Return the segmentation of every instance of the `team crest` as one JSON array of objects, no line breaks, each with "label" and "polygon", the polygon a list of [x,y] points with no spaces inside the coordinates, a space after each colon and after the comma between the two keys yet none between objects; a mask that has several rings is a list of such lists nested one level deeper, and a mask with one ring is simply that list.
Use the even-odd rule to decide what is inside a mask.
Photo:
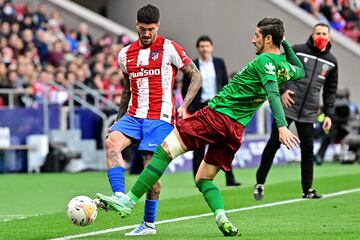
[{"label": "team crest", "polygon": [[329,69],[329,66],[327,64],[323,64],[322,66],[322,70],[319,76],[319,78],[324,79],[325,79],[327,73]]},{"label": "team crest", "polygon": [[152,51],[151,54],[151,59],[155,61],[156,60],[159,58],[160,52],[161,51]]}]

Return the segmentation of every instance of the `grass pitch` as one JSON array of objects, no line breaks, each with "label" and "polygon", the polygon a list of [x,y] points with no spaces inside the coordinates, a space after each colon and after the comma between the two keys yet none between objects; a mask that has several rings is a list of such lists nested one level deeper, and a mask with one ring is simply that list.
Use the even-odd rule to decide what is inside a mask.
[{"label": "grass pitch", "polygon": [[[143,213],[143,202],[139,203],[129,218],[124,220],[114,213],[99,211],[97,220],[91,225],[87,227],[78,227],[70,223],[65,214],[67,202],[76,195],[86,195],[94,197],[96,192],[111,193],[105,172],[73,174],[9,175],[0,175],[0,239],[48,239],[131,225],[139,223]],[[227,215],[241,230],[243,239],[360,239],[360,192],[317,200],[308,200],[282,205],[231,213]],[[255,182],[255,169],[243,169],[235,170],[236,177],[244,184],[240,187],[226,187],[224,174],[220,174],[215,181],[222,190],[226,209],[235,209],[292,199],[301,197],[300,167],[297,163],[284,166],[273,167],[268,177],[264,201],[256,201],[252,199],[252,188]],[[191,173],[165,174],[162,179],[163,185],[157,220],[173,219],[180,217],[209,213],[211,211],[194,185]],[[336,192],[351,189],[360,188],[360,165],[326,164],[315,168],[314,188],[323,194]],[[156,236],[147,236],[141,238],[162,239],[224,239],[215,224],[213,216],[199,218],[170,223],[158,224]],[[125,239],[124,234],[128,230],[85,237],[82,239]],[[128,190],[137,176],[126,176]]]}]

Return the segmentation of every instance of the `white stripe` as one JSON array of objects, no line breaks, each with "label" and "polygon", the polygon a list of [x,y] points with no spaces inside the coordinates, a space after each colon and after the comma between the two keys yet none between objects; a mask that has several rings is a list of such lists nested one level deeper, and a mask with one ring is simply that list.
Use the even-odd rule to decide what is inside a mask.
[{"label": "white stripe", "polygon": [[163,48],[163,56],[161,69],[162,73],[161,79],[162,83],[162,103],[161,110],[160,119],[170,123],[172,118],[173,103],[172,102],[172,76],[173,78],[172,64],[168,64],[171,62],[171,54],[174,54],[173,53],[169,48],[169,44],[166,44],[167,39],[164,43]]},{"label": "white stripe", "polygon": [[[75,235],[71,235],[58,238],[50,239],[51,240],[63,240],[72,239],[90,236],[94,236],[98,235],[111,233],[134,228],[139,225],[129,225],[131,226],[126,226],[115,228],[108,229],[97,231],[80,234]],[[225,211],[225,212],[229,213],[246,211],[250,210],[270,207],[289,204],[308,200],[309,199],[296,198],[298,199],[293,199],[282,201],[271,203],[264,204],[253,206],[248,207],[229,210]],[[176,222],[205,217],[212,216],[214,213],[207,213],[198,215],[188,216],[165,220],[160,221],[156,222],[157,226],[158,224],[171,223]],[[323,195],[323,198],[327,198],[339,196],[353,193],[360,192],[360,188],[346,190]],[[320,200],[315,200],[318,201]]]},{"label": "white stripe", "polygon": [[136,81],[138,89],[138,106],[136,110],[135,117],[142,118],[146,118],[148,113],[149,107],[149,78],[145,77],[147,78],[138,78]]},{"label": "white stripe", "polygon": [[314,59],[316,59],[316,57],[312,55],[307,54],[299,52],[297,52],[296,55],[303,56]]},{"label": "white stripe", "polygon": [[320,58],[318,58],[318,60],[329,65],[333,67],[335,67],[335,64],[332,63],[324,59]]},{"label": "white stripe", "polygon": [[335,66],[335,64],[326,60],[322,58],[318,58],[315,56],[307,54],[301,52],[297,52],[296,55],[307,57],[309,58],[316,59],[333,67]]},{"label": "white stripe", "polygon": [[[146,118],[148,113],[149,107],[149,78],[145,77],[146,78],[139,78],[135,81],[137,81],[138,93],[138,106],[136,110],[135,117],[142,118]],[[140,49],[139,51],[137,65],[139,67],[144,66],[148,66],[149,64],[149,58],[151,50],[151,48],[147,48],[145,49]],[[140,72],[143,72],[143,68],[141,68]]]},{"label": "white stripe", "polygon": [[129,49],[130,45],[126,47],[125,47],[121,50],[120,51],[118,55],[118,61],[120,68],[123,72],[128,74],[127,67],[127,50]]}]

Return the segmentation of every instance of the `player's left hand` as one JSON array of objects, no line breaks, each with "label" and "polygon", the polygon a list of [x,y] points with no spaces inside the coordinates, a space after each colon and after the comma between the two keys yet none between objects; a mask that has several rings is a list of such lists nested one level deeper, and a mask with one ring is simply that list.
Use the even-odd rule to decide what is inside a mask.
[{"label": "player's left hand", "polygon": [[330,117],[325,117],[322,127],[325,133],[328,133],[331,128],[332,124],[332,121]]},{"label": "player's left hand", "polygon": [[178,114],[179,119],[180,118],[184,118],[186,116],[187,110],[187,106],[183,104],[181,104],[177,110]]}]

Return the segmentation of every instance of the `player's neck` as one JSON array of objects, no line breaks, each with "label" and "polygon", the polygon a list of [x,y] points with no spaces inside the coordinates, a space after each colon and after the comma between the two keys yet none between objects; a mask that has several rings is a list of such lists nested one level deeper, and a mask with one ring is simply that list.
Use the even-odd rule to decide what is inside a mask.
[{"label": "player's neck", "polygon": [[277,46],[273,45],[271,46],[266,46],[263,51],[263,53],[270,53],[277,54],[281,54],[280,50]]}]

